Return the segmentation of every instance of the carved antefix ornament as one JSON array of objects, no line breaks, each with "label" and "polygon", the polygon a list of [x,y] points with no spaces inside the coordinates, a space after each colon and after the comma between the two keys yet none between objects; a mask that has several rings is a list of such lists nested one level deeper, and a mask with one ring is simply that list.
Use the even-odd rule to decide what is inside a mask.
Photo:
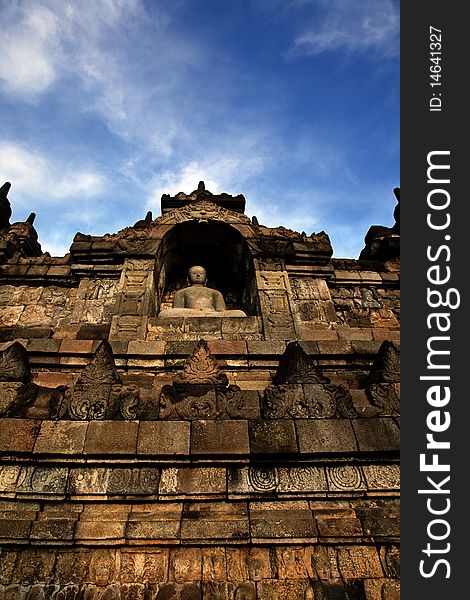
[{"label": "carved antefix ornament", "polygon": [[117,372],[111,347],[108,342],[103,341],[98,347],[90,362],[86,367],[74,386],[66,390],[59,417],[77,420],[94,420],[116,418],[133,419],[137,417],[140,402],[139,389],[135,386],[123,386]]},{"label": "carved antefix ornament", "polygon": [[349,390],[341,386],[331,384],[329,379],[321,373],[311,357],[306,354],[298,342],[292,342],[287,345],[286,350],[280,361],[277,371],[273,379],[273,384],[266,388],[262,404],[262,417],[266,419],[293,418],[312,418],[316,419],[329,418],[355,418],[357,414],[354,408]]},{"label": "carved antefix ornament", "polygon": [[229,386],[227,376],[219,367],[215,359],[210,352],[206,341],[201,339],[193,352],[186,361],[183,372],[177,375],[173,384],[163,386],[159,401],[159,418],[164,419],[214,419],[227,417],[236,418],[240,416],[245,408],[246,400],[238,386]]},{"label": "carved antefix ornament", "polygon": [[366,394],[372,405],[377,406],[382,409],[380,414],[383,416],[399,416],[400,412],[400,356],[398,347],[392,342],[384,340],[374,361],[367,381]]},{"label": "carved antefix ornament", "polygon": [[25,348],[18,342],[7,344],[0,352],[0,416],[4,416],[12,414],[21,414],[24,409],[34,400],[38,386],[30,382],[31,377],[28,354]]}]

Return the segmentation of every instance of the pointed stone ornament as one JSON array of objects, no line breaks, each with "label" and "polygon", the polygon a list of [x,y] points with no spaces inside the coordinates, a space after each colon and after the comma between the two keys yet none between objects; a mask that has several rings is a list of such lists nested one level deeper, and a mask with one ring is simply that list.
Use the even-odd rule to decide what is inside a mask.
[{"label": "pointed stone ornament", "polygon": [[311,357],[307,355],[298,342],[297,341],[288,343],[285,351],[281,358],[275,375],[272,383],[276,385],[285,383],[308,384],[328,384],[330,380],[321,373]]},{"label": "pointed stone ornament", "polygon": [[11,216],[12,212],[10,203],[7,197],[9,191],[12,185],[8,182],[5,182],[0,188],[0,228],[4,228],[9,226],[10,224],[9,220]]},{"label": "pointed stone ornament", "polygon": [[228,379],[225,373],[221,371],[215,359],[209,350],[207,342],[201,338],[193,352],[187,360],[184,367],[184,371],[175,382],[177,383],[206,384],[221,385],[226,386],[228,383]]},{"label": "pointed stone ornament", "polygon": [[77,384],[82,385],[114,384],[121,382],[115,364],[111,345],[104,339],[98,347],[93,356],[89,364],[87,365],[77,381]]},{"label": "pointed stone ornament", "polygon": [[398,348],[393,342],[387,340],[382,343],[371,368],[368,379],[368,384],[377,383],[400,383],[400,354]]},{"label": "pointed stone ornament", "polygon": [[15,341],[0,352],[0,382],[20,382],[25,383],[30,381],[31,375],[28,354],[23,345]]}]

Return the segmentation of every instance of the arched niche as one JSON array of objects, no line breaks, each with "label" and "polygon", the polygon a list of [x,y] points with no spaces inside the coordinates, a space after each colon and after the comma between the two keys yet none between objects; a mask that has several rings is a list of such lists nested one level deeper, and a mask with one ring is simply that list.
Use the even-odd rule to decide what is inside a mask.
[{"label": "arched niche", "polygon": [[188,285],[187,276],[188,270],[191,266],[200,265],[206,269],[208,278],[207,286],[219,290],[224,296],[227,309],[242,309],[248,316],[259,314],[258,299],[253,261],[247,243],[238,230],[224,222],[216,221],[192,221],[176,224],[163,238],[157,257],[157,311],[171,307],[175,291]]}]

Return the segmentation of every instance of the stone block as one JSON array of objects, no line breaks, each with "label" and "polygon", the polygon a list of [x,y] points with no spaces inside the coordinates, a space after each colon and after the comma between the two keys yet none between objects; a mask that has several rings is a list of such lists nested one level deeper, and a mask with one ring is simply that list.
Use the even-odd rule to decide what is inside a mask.
[{"label": "stone block", "polygon": [[209,340],[208,345],[209,350],[214,356],[239,355],[247,355],[247,343],[243,340]]},{"label": "stone block", "polygon": [[52,266],[48,269],[47,276],[50,277],[68,277],[70,274],[70,270],[71,272],[70,266],[62,266],[58,265],[56,266]]},{"label": "stone block", "polygon": [[141,421],[139,427],[137,445],[137,454],[154,455],[188,455],[190,450],[190,423],[186,421]]},{"label": "stone block", "polygon": [[364,492],[367,488],[361,468],[354,465],[347,464],[343,465],[331,466],[326,468],[326,472],[329,490],[334,493],[341,492],[348,494],[355,492]]},{"label": "stone block", "polygon": [[256,454],[265,453],[294,453],[298,452],[297,439],[293,420],[259,420],[259,421],[249,421],[250,448],[251,452]]},{"label": "stone block", "polygon": [[219,494],[225,494],[226,486],[226,472],[224,468],[220,467],[169,467],[162,469],[159,490],[160,495],[187,495],[194,496]]},{"label": "stone block", "polygon": [[259,335],[261,328],[261,321],[259,317],[253,316],[249,316],[247,317],[222,317],[222,335],[224,339],[235,339],[246,340],[251,339],[249,336]]},{"label": "stone block", "polygon": [[190,356],[195,349],[197,345],[197,341],[166,341],[165,344],[165,355],[178,356],[182,356],[186,357]]},{"label": "stone block", "polygon": [[358,419],[353,421],[353,428],[361,451],[373,451],[377,452],[384,451],[392,451],[399,452],[400,446],[400,434],[399,429],[396,423],[392,418],[382,417],[375,417],[371,418]]},{"label": "stone block", "polygon": [[270,340],[256,341],[249,340],[247,343],[247,350],[250,355],[259,356],[271,356],[280,357],[285,352],[286,346],[286,342],[279,340]]},{"label": "stone block", "polygon": [[380,547],[380,556],[383,568],[386,576],[392,578],[400,579],[400,549],[398,546],[386,544]]},{"label": "stone block", "polygon": [[310,579],[314,578],[314,573],[312,567],[312,547],[294,547],[275,547],[274,553],[278,576],[280,580],[306,579]]},{"label": "stone block", "polygon": [[366,579],[364,583],[365,596],[366,600],[400,600],[400,581],[397,579]]},{"label": "stone block", "polygon": [[337,553],[338,567],[343,578],[347,580],[352,579],[359,579],[378,578],[383,577],[383,573],[379,557],[378,552],[375,546],[345,546],[338,549]]},{"label": "stone block", "polygon": [[250,530],[252,538],[256,540],[276,539],[280,542],[286,539],[296,539],[300,540],[316,538],[317,534],[317,529],[307,501],[278,501],[276,502],[251,502],[249,506],[250,514]]},{"label": "stone block", "polygon": [[46,552],[34,549],[25,549],[19,553],[13,577],[13,582],[20,582],[24,586],[48,582],[51,578],[56,558],[55,552]]},{"label": "stone block", "polygon": [[55,353],[59,351],[61,340],[51,339],[38,339],[29,339],[27,346],[28,353]]},{"label": "stone block", "polygon": [[391,464],[389,465],[364,465],[362,468],[366,480],[367,486],[369,490],[393,490],[398,491],[400,488],[400,468],[398,464]]},{"label": "stone block", "polygon": [[352,346],[350,342],[338,340],[320,340],[317,342],[320,355],[337,355],[352,354],[353,352]]},{"label": "stone block", "polygon": [[297,323],[296,326],[298,329],[301,340],[306,341],[320,341],[324,340],[335,341],[339,339],[337,332],[331,329],[321,328],[316,324],[311,324],[306,322],[304,323]]},{"label": "stone block", "polygon": [[34,447],[34,453],[47,454],[80,454],[83,450],[88,423],[84,422],[62,421],[43,421]]},{"label": "stone block", "polygon": [[162,356],[165,352],[166,342],[162,341],[148,341],[132,340],[128,342],[128,346],[127,353],[131,355],[139,355]]},{"label": "stone block", "polygon": [[249,539],[249,526],[248,511],[245,503],[196,503],[192,502],[185,505],[181,527],[181,539],[194,542],[230,540],[231,544]]},{"label": "stone block", "polygon": [[[331,596],[326,597],[314,596],[312,586],[309,581],[296,579],[290,580],[267,579],[260,582],[257,587],[258,591],[257,600],[272,600],[276,599],[295,600],[310,600],[314,598],[324,600],[340,600],[335,597]],[[350,599],[345,597],[344,600]]]},{"label": "stone block", "polygon": [[81,354],[92,354],[96,348],[98,343],[93,340],[75,339],[62,339],[59,350],[60,353]]},{"label": "stone block", "polygon": [[0,585],[7,585],[12,582],[12,577],[16,560],[17,560],[17,552],[5,549],[0,553]]},{"label": "stone block", "polygon": [[16,419],[4,418],[0,420],[0,452],[24,453],[28,453],[32,451],[41,422],[37,420],[23,419]]},{"label": "stone block", "polygon": [[319,537],[324,538],[330,537],[337,538],[344,538],[357,537],[363,535],[363,532],[360,520],[356,518],[334,518],[330,519],[316,519],[316,523],[318,528]]},{"label": "stone block", "polygon": [[134,421],[91,421],[88,427],[85,442],[84,453],[89,454],[136,454],[138,426],[138,423]]},{"label": "stone block", "polygon": [[[41,542],[45,544],[49,544],[54,542],[62,544],[72,540],[74,532],[75,519],[59,518],[41,518],[40,519],[32,523],[30,536],[32,541]],[[45,515],[41,514],[42,517]]]},{"label": "stone block", "polygon": [[3,540],[3,543],[7,542],[14,543],[26,543],[29,538],[29,535],[32,521],[29,519],[16,519],[10,518],[4,519],[0,519],[0,540]]},{"label": "stone block", "polygon": [[199,581],[202,579],[202,560],[201,549],[197,548],[179,548],[170,550],[170,578],[177,583],[182,584],[180,583]]},{"label": "stone block", "polygon": [[140,552],[137,550],[121,550],[120,555],[121,566],[120,573],[120,580],[122,584],[131,583],[154,584],[163,582],[168,580],[169,556],[169,549],[163,549],[153,548],[151,552]]},{"label": "stone block", "polygon": [[45,276],[47,272],[49,267],[46,265],[32,265],[28,267],[27,272],[27,276],[30,277],[41,277]]},{"label": "stone block", "polygon": [[345,340],[350,341],[357,340],[366,341],[370,341],[373,339],[373,335],[371,329],[365,328],[342,328],[338,330],[339,340]]},{"label": "stone block", "polygon": [[125,538],[126,520],[104,521],[100,520],[96,521],[86,520],[81,520],[76,524],[76,528],[74,538],[79,543],[91,543],[98,544],[101,542],[108,544],[116,543],[118,541],[123,542]]},{"label": "stone block", "polygon": [[108,496],[157,496],[160,476],[159,468],[143,466],[142,467],[126,468],[116,467],[109,470],[107,489]]},{"label": "stone block", "polygon": [[378,352],[380,348],[381,342],[375,340],[369,341],[371,340],[352,340],[351,343],[353,350],[355,354],[375,356]]},{"label": "stone block", "polygon": [[201,420],[192,423],[191,440],[191,454],[217,454],[226,455],[249,454],[248,428],[247,421],[243,420],[231,421],[213,421]]},{"label": "stone block", "polygon": [[400,535],[400,516],[392,510],[381,508],[371,508],[370,510],[360,515],[363,530],[366,535],[375,537],[396,538]]},{"label": "stone block", "polygon": [[48,327],[15,327],[15,338],[31,340],[32,339],[47,339],[51,337],[52,333],[52,329]]},{"label": "stone block", "polygon": [[40,497],[57,496],[61,498],[65,493],[68,474],[68,468],[64,467],[42,466],[30,467],[23,467],[17,482],[17,492],[20,493],[34,494]]},{"label": "stone block", "polygon": [[179,540],[181,523],[179,519],[165,519],[153,520],[150,518],[145,521],[128,521],[126,529],[125,536],[130,544],[148,545],[159,544],[166,542]]},{"label": "stone block", "polygon": [[106,494],[109,477],[109,469],[103,468],[84,467],[82,468],[71,468],[69,474],[67,486],[67,492],[71,495],[90,496]]},{"label": "stone block", "polygon": [[296,426],[299,443],[299,448],[301,453],[347,453],[357,451],[357,446],[350,419],[322,419],[320,420],[297,420]]}]

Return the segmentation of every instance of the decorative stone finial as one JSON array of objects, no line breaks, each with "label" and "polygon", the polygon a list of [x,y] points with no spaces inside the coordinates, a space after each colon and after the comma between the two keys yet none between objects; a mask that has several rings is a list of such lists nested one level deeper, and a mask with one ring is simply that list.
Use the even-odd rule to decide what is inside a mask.
[{"label": "decorative stone finial", "polygon": [[400,233],[400,189],[401,188],[397,187],[393,190],[395,196],[397,200],[397,204],[394,209],[393,215],[395,220],[395,223],[393,227],[393,231],[397,233]]},{"label": "decorative stone finial", "polygon": [[0,228],[4,227],[8,227],[10,224],[9,220],[12,214],[11,207],[10,203],[7,197],[9,191],[12,185],[8,182],[5,182],[0,189]]}]

